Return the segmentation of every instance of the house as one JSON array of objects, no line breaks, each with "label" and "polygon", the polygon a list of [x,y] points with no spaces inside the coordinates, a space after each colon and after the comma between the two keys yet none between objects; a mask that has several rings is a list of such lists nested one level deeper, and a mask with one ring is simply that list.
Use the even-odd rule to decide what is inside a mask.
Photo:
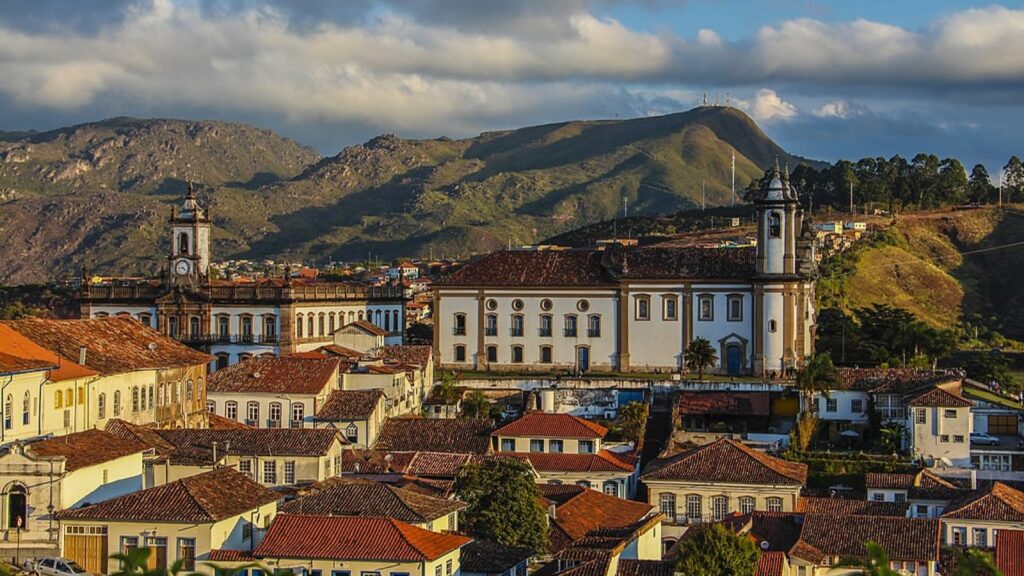
[{"label": "house", "polygon": [[375,443],[385,420],[385,393],[379,389],[367,390],[333,390],[326,400],[318,409],[314,418],[314,427],[329,427],[339,430],[349,445],[353,447],[368,448]]},{"label": "house", "polygon": [[207,407],[210,412],[258,428],[300,428],[313,426],[318,409],[326,404],[330,394],[340,388],[340,372],[341,360],[337,358],[309,358],[289,356],[257,358],[219,370],[210,376],[207,394]]},{"label": "house", "polygon": [[549,523],[549,552],[557,553],[586,541],[601,532],[628,529],[631,537],[620,553],[620,557],[626,559],[661,560],[661,523],[664,518],[654,507],[645,503],[622,499],[580,486],[541,484],[542,504],[548,509]]},{"label": "house", "polygon": [[331,477],[340,471],[344,442],[335,429],[267,429],[245,428],[212,430],[208,429],[152,430],[132,426],[122,422],[111,422],[107,430],[118,436],[136,439],[152,447],[153,453],[146,466],[147,485],[159,485],[198,474],[216,467],[227,466],[233,467],[266,487],[284,487],[310,484]]},{"label": "house", "polygon": [[393,280],[404,279],[413,280],[419,278],[419,267],[410,261],[406,260],[394,264],[388,268],[388,277]]},{"label": "house", "polygon": [[809,497],[801,496],[797,509],[800,513],[848,516],[852,515],[867,516],[880,516],[909,517],[910,502],[905,501],[897,502],[818,497]]},{"label": "house", "polygon": [[996,536],[995,562],[997,567],[1004,576],[1024,576],[1024,531],[1014,530],[1000,530]]},{"label": "house", "polygon": [[1001,482],[995,481],[982,488],[962,493],[950,502],[941,515],[944,543],[948,545],[990,548],[996,544],[996,534],[1008,530],[1024,530],[1024,493]]},{"label": "house", "polygon": [[104,426],[109,419],[116,418],[159,427],[202,427],[206,425],[206,389],[208,357],[130,319],[114,318],[91,320],[59,320],[32,318],[1,323],[0,338],[7,356],[56,365],[43,380],[39,370],[20,373],[5,390],[5,415],[3,437],[5,441],[48,434],[62,435]]},{"label": "house", "polygon": [[250,557],[271,569],[278,570],[301,566],[311,574],[379,574],[390,573],[414,576],[457,576],[460,572],[461,549],[473,539],[459,535],[433,532],[391,518],[281,514],[275,518],[266,535]]},{"label": "house", "polygon": [[261,534],[276,513],[278,494],[252,481],[248,476],[228,467],[224,467],[129,494],[101,503],[60,513],[61,538],[60,543],[61,554],[95,573],[112,573],[118,567],[109,565],[108,556],[143,547],[150,548],[149,568],[164,570],[178,560],[183,561],[182,569],[213,574],[213,569],[202,565],[213,549],[251,550],[260,540]]},{"label": "house", "polygon": [[58,437],[9,443],[0,454],[0,516],[3,520],[0,548],[5,553],[18,547],[25,551],[38,550],[42,553],[55,551],[58,544],[58,524],[55,512],[105,500],[143,488],[143,454],[148,448],[140,442],[119,438],[100,430],[89,430]]},{"label": "house", "polygon": [[[707,444],[721,438],[731,438],[752,444],[756,442],[770,449],[780,449],[788,443],[788,432],[795,424],[796,400],[760,391],[749,392],[737,391],[683,391],[676,395],[675,412],[677,416],[676,425],[672,438],[677,443]],[[772,414],[772,405],[792,407],[787,414]]]},{"label": "house", "polygon": [[939,521],[935,520],[878,516],[839,516],[816,514],[806,514],[802,519],[798,539],[788,553],[791,574],[810,576],[828,576],[851,573],[849,568],[833,568],[840,560],[850,558],[867,558],[865,542],[875,542],[886,552],[890,560],[890,568],[919,576],[931,576],[938,573],[940,553]]},{"label": "house", "polygon": [[298,498],[290,501],[280,507],[281,513],[327,516],[351,516],[392,518],[417,527],[438,532],[457,532],[459,528],[458,514],[466,506],[462,502],[427,495],[415,490],[368,480],[344,478],[336,476],[313,485]]},{"label": "house", "polygon": [[949,504],[962,490],[969,489],[969,486],[962,486],[956,480],[944,478],[926,468],[913,474],[893,473],[868,473],[865,478],[868,500],[878,503],[888,502],[901,503],[909,503],[908,515],[917,518],[938,518]]},{"label": "house", "polygon": [[923,392],[908,400],[907,404],[910,411],[907,427],[909,439],[908,451],[916,458],[922,458],[927,462],[941,463],[950,466],[971,468],[970,435],[972,431],[971,402],[956,393],[937,387]]},{"label": "house", "polygon": [[383,347],[388,333],[384,330],[370,321],[361,319],[344,325],[332,334],[333,344],[360,351],[367,352]]},{"label": "house", "polygon": [[686,527],[721,520],[734,513],[749,514],[754,511],[791,512],[797,510],[801,489],[805,486],[807,478],[807,465],[790,462],[759,452],[731,439],[723,439],[652,461],[640,477],[648,489],[648,503],[657,507],[667,517],[665,537],[675,540],[685,532]]},{"label": "house", "polygon": [[491,433],[495,424],[491,420],[461,419],[387,418],[374,446],[374,450],[400,452],[413,452],[417,451],[483,455],[491,452]]},{"label": "house", "polygon": [[530,462],[543,482],[575,484],[596,489],[613,496],[631,497],[635,493],[638,459],[630,445],[616,452],[603,446],[603,441],[608,432],[605,427],[570,414],[533,411],[491,433],[500,455],[512,455],[521,456]]},{"label": "house", "polygon": [[442,498],[451,498],[454,489],[455,481],[463,466],[477,461],[484,456],[474,454],[460,453],[416,451],[369,451],[355,449],[346,451],[342,464],[344,476],[377,481],[400,487],[407,487],[426,494]]},{"label": "house", "polygon": [[780,374],[799,367],[812,353],[815,315],[813,235],[786,176],[776,170],[756,203],[758,236],[755,248],[660,247],[609,245],[589,249],[499,251],[470,262],[434,283],[434,356],[441,369],[507,371],[603,371],[676,372],[683,369],[683,352],[695,338],[706,338],[716,349],[719,360],[712,370],[722,374]]},{"label": "house", "polygon": [[526,576],[529,560],[533,555],[533,551],[528,548],[506,546],[493,542],[482,540],[475,540],[463,547],[461,554],[461,576]]},{"label": "house", "polygon": [[369,287],[356,284],[324,282],[306,275],[294,279],[289,266],[282,277],[247,280],[222,280],[211,278],[210,219],[208,210],[201,206],[190,185],[180,210],[172,211],[168,232],[171,249],[162,276],[131,281],[83,282],[79,297],[82,318],[92,318],[125,315],[215,357],[218,370],[248,358],[267,355],[284,355],[313,349],[330,342],[336,328],[355,321],[372,322],[387,333],[388,343],[402,343],[404,296],[400,287]]},{"label": "house", "polygon": [[995,445],[975,444],[971,446],[971,462],[973,467],[984,473],[996,473],[982,475],[992,477],[999,477],[1000,473],[1024,471],[1024,408],[1018,400],[1007,396],[980,383],[965,378],[962,389],[963,396],[975,404],[971,408],[974,432],[983,432],[998,438],[999,443]]}]

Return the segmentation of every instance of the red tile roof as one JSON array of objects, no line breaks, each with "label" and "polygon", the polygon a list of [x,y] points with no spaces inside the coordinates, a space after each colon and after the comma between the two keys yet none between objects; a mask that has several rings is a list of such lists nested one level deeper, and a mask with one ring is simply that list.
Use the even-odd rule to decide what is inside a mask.
[{"label": "red tile roof", "polygon": [[780,512],[755,511],[750,516],[748,536],[761,550],[774,551],[788,551],[798,542],[803,521],[803,515],[798,513]]},{"label": "red tile roof", "polygon": [[914,406],[943,407],[956,408],[960,408],[973,406],[973,402],[940,388],[933,388],[916,396],[909,401],[907,405]]},{"label": "red tile roof", "polygon": [[669,480],[680,481],[733,483],[746,484],[802,486],[806,483],[807,468],[805,464],[789,462],[752,449],[739,442],[725,438],[709,444],[688,450],[667,458],[653,461],[642,476],[645,481]]},{"label": "red tile roof", "polygon": [[674,572],[673,564],[671,561],[651,560],[640,560],[620,559],[618,565],[618,570],[616,576],[673,576]]},{"label": "red tile roof", "polygon": [[386,336],[387,333],[381,328],[370,322],[365,320],[357,320],[343,326],[342,329],[353,327],[361,330],[371,335],[378,336]]},{"label": "red tile roof", "polygon": [[212,549],[209,554],[208,560],[212,562],[240,562],[251,563],[257,560],[255,556],[249,550],[240,550]]},{"label": "red tile roof", "polygon": [[367,517],[315,516],[279,514],[274,520],[262,542],[254,552],[257,557],[266,558],[358,560],[392,561],[396,562],[433,561],[471,542],[471,538],[425,530],[394,519]]},{"label": "red tile roof", "polygon": [[213,465],[213,443],[217,443],[218,460],[226,454],[261,456],[273,455],[278,456],[321,457],[327,454],[335,442],[345,443],[338,431],[330,429],[267,429],[246,428],[242,429],[180,429],[155,431],[165,443],[174,447],[164,455],[174,464]]},{"label": "red tile roof", "polygon": [[910,498],[914,499],[937,500],[951,500],[963,489],[956,484],[935,474],[929,470],[925,469],[913,474],[887,473],[866,473],[866,487],[880,489],[906,489]]},{"label": "red tile roof", "polygon": [[384,346],[378,349],[378,355],[386,362],[392,362],[415,365],[422,367],[426,367],[430,360],[432,353],[432,347],[428,345],[394,345],[392,346]]},{"label": "red tile roof", "polygon": [[622,499],[591,489],[583,489],[576,496],[557,506],[553,522],[573,541],[583,538],[593,530],[601,529],[630,527],[652,515],[655,510],[654,506],[645,503]]},{"label": "red tile roof", "polygon": [[590,421],[569,414],[534,411],[527,413],[520,418],[494,431],[491,436],[516,437],[540,437],[563,438],[594,439],[604,438],[608,431],[605,427]]},{"label": "red tile roof", "polygon": [[947,369],[939,370],[933,370],[906,368],[839,368],[841,384],[838,389],[853,390],[860,390],[875,393],[908,394],[927,389],[939,384],[963,379],[964,371]]},{"label": "red tile roof", "polygon": [[995,561],[998,569],[1002,572],[1003,576],[1024,576],[1024,530],[1015,530],[999,529],[996,538]]},{"label": "red tile roof", "polygon": [[888,516],[905,517],[909,506],[909,502],[883,502],[855,499],[826,498],[814,497],[800,497],[797,511],[814,514],[849,515]]},{"label": "red tile roof", "polygon": [[460,555],[460,570],[465,573],[500,574],[528,560],[534,555],[533,551],[524,547],[508,547],[495,542],[480,540],[474,540],[462,549]]},{"label": "red tile roof", "polygon": [[60,519],[84,519],[114,521],[200,523],[214,522],[247,512],[277,500],[279,495],[250,479],[248,475],[238,472],[232,468],[224,467],[116,498],[97,504],[60,513]]},{"label": "red tile roof", "polygon": [[904,560],[935,561],[939,560],[940,536],[940,524],[939,520],[877,516],[840,516],[816,514],[806,514],[804,518],[799,540],[789,554],[798,558],[817,563],[825,556],[862,558],[866,556],[865,543],[871,541],[878,543],[887,553],[892,560]]},{"label": "red tile roof", "polygon": [[54,352],[43,347],[6,325],[0,323],[0,374],[9,374],[30,371],[47,371],[47,378],[55,382],[97,375],[97,372],[59,356]]},{"label": "red tile roof", "polygon": [[335,358],[322,358],[314,359],[289,356],[283,357],[258,357],[219,370],[210,375],[207,389],[208,393],[251,393],[316,395],[325,389],[337,387],[340,360]]},{"label": "red tile roof", "polygon": [[447,478],[453,478],[458,475],[461,467],[473,460],[474,454],[416,451],[348,450],[342,463],[344,474],[395,474]]},{"label": "red tile roof", "polygon": [[104,463],[123,457],[143,452],[149,448],[142,443],[135,440],[122,438],[98,429],[88,430],[29,443],[27,450],[33,457],[65,457],[65,471],[72,471]]},{"label": "red tile roof", "polygon": [[985,488],[967,493],[952,501],[942,514],[942,519],[963,519],[1020,522],[1024,521],[1024,493],[998,481],[989,485]]},{"label": "red tile roof", "polygon": [[459,419],[388,418],[382,428],[375,445],[375,449],[389,451],[405,451],[409,452],[422,451],[470,454],[487,454],[490,450],[490,433],[493,428],[493,420]]},{"label": "red tile roof", "polygon": [[8,326],[45,348],[58,351],[66,357],[77,360],[80,348],[85,347],[87,352],[85,366],[104,374],[116,374],[141,370],[203,365],[213,361],[213,357],[196,351],[132,319],[111,317],[102,319],[80,320],[27,319],[5,322]]},{"label": "red tile roof", "polygon": [[635,470],[635,466],[618,459],[613,453],[602,449],[598,453],[592,454],[534,452],[526,453],[500,452],[495,455],[500,456],[515,456],[522,457],[528,460],[535,470],[539,472],[631,472]]},{"label": "red tile roof", "polygon": [[236,420],[230,419],[224,416],[211,413],[208,416],[208,423],[209,429],[215,430],[236,429],[251,429],[254,428]]},{"label": "red tile roof", "polygon": [[429,522],[465,508],[462,502],[433,497],[411,490],[373,481],[338,477],[334,477],[316,484],[303,496],[281,506],[279,511],[285,513],[330,516],[362,516],[385,517],[416,524]]},{"label": "red tile roof", "polygon": [[385,393],[380,389],[372,389],[368,390],[334,390],[315,416],[317,420],[334,422],[356,420],[366,420],[370,418],[377,407],[381,404]]},{"label": "red tile roof", "polygon": [[162,438],[159,434],[159,430],[153,427],[135,424],[119,419],[110,419],[105,426],[105,431],[117,437],[139,442],[143,444],[148,448],[153,450],[158,455],[164,455],[174,451],[174,445]]},{"label": "red tile roof", "polygon": [[761,553],[758,559],[755,576],[782,576],[785,559],[785,552],[777,551],[769,551]]},{"label": "red tile roof", "polygon": [[736,392],[681,392],[677,399],[678,413],[682,415],[702,415],[706,414],[727,415],[769,416],[769,395],[765,392],[740,393]]}]

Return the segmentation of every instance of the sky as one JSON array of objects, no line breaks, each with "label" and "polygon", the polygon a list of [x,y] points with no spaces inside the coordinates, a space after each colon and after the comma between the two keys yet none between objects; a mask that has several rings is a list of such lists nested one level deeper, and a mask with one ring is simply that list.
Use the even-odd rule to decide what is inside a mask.
[{"label": "sky", "polygon": [[470,136],[485,131],[576,119],[637,117],[685,111],[707,98],[743,109],[789,152],[821,160],[930,153],[960,158],[968,167],[983,162],[995,174],[1011,155],[1024,155],[1024,2],[993,4],[937,0],[0,0],[0,130],[47,129],[116,116],[234,120],[272,129],[328,155],[384,132],[410,138]]}]

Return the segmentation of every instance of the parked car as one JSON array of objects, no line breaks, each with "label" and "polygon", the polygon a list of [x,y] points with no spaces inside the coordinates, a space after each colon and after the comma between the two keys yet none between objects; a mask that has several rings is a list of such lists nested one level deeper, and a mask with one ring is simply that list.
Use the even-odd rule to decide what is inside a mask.
[{"label": "parked car", "polygon": [[37,576],[94,576],[72,560],[56,557],[44,557],[36,559],[34,562],[26,562],[26,570]]},{"label": "parked car", "polygon": [[978,432],[972,432],[970,435],[970,443],[975,444],[993,446],[997,446],[1001,443],[999,438],[986,433]]}]

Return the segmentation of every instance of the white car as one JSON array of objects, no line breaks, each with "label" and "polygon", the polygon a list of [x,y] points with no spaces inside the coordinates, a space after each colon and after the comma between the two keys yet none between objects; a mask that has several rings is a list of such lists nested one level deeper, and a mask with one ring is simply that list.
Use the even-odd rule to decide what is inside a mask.
[{"label": "white car", "polygon": [[36,576],[94,576],[75,562],[67,559],[56,557],[45,557],[38,559],[28,567],[29,571]]},{"label": "white car", "polygon": [[985,433],[979,432],[972,432],[970,435],[970,443],[982,445],[997,446],[1001,443],[998,437]]}]

